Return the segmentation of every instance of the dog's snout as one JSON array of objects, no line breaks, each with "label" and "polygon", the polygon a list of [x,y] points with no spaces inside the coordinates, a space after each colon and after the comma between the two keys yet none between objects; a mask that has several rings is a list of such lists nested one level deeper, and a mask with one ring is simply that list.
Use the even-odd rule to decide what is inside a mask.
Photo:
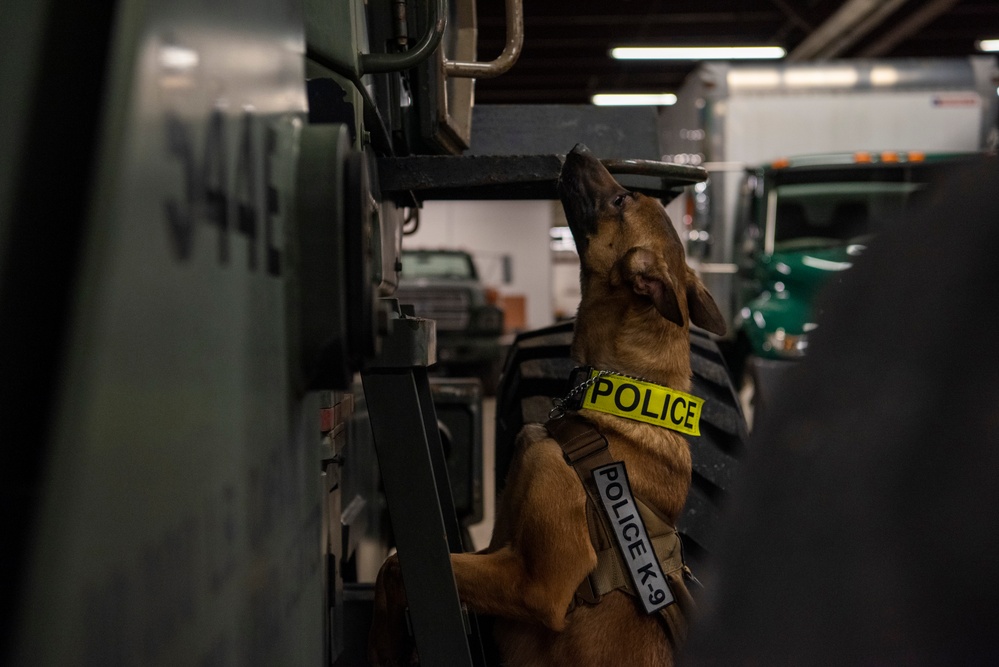
[{"label": "dog's snout", "polygon": [[587,237],[595,231],[595,226],[601,213],[601,208],[623,190],[599,159],[584,144],[579,143],[567,154],[561,170],[558,188],[558,193],[578,247],[585,248]]},{"label": "dog's snout", "polygon": [[562,168],[562,176],[564,177],[568,174],[577,176],[584,171],[606,171],[599,159],[597,159],[586,145],[582,143],[577,143],[567,155]]}]

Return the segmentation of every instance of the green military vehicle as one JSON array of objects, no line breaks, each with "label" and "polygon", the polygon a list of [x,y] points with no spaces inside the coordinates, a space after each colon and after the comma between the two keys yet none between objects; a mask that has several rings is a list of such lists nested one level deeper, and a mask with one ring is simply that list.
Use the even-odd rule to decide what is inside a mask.
[{"label": "green military vehicle", "polygon": [[736,297],[740,306],[733,325],[737,335],[731,358],[732,371],[741,383],[741,396],[748,419],[760,411],[779,388],[780,378],[807,352],[810,334],[819,326],[820,314],[813,305],[817,294],[830,282],[849,268],[876,234],[894,223],[904,224],[904,212],[942,171],[975,158],[977,153],[925,154],[917,151],[903,152],[888,151],[879,153],[824,154],[785,159],[746,170],[736,219],[737,263]]},{"label": "green military vehicle", "polygon": [[498,293],[482,284],[471,254],[455,249],[408,249],[402,251],[402,269],[395,295],[403,305],[413,305],[416,316],[434,320],[436,324],[438,369],[448,374],[478,377],[483,382],[483,390],[489,394],[494,393],[501,356],[500,338],[503,332],[504,320],[503,311],[496,305]]}]

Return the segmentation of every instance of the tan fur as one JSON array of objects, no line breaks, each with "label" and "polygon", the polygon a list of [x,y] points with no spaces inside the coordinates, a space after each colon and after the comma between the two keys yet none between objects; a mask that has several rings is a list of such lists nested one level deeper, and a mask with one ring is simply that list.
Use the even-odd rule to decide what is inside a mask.
[{"label": "tan fur", "polygon": [[[657,616],[644,616],[634,599],[619,591],[608,593],[597,606],[582,605],[567,613],[577,587],[597,563],[586,523],[586,494],[574,470],[565,463],[560,446],[537,423],[522,430],[497,514],[491,545],[481,552],[451,556],[460,598],[474,613],[497,616],[496,637],[507,665],[673,665],[673,649]],[[724,325],[713,301],[684,260],[682,246],[658,200],[625,191],[587,150],[578,148],[568,155],[562,177],[562,200],[581,251],[581,298],[571,356],[581,364],[633,375],[686,392],[690,388],[689,321],[722,334]],[[674,431],[588,410],[582,414],[607,438],[612,458],[625,462],[634,493],[675,522],[683,508],[690,484],[691,462],[688,442]],[[370,658],[377,665],[410,661],[413,649],[399,630],[405,628],[401,609],[405,602],[397,561],[393,557],[383,567],[376,585],[376,616],[370,640]]]}]

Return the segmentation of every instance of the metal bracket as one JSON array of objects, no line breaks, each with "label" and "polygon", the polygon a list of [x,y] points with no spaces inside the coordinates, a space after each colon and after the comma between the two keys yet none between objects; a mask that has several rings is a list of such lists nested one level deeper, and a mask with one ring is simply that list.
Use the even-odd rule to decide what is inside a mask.
[{"label": "metal bracket", "polygon": [[[421,156],[378,159],[379,182],[384,193],[410,193],[420,200],[461,199],[558,199],[557,182],[566,156],[555,155],[501,156]],[[707,172],[699,167],[644,160],[609,159],[602,161],[611,173],[633,178],[619,179],[625,187],[667,200],[676,196],[683,187],[707,180]]]}]

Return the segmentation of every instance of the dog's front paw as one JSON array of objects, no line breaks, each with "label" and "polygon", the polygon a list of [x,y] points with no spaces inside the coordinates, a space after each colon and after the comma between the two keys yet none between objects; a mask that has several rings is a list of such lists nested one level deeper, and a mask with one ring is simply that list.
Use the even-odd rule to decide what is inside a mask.
[{"label": "dog's front paw", "polygon": [[375,586],[373,619],[368,644],[368,660],[377,667],[416,664],[418,659],[414,643],[410,635],[406,616],[407,600],[397,555],[393,555],[386,560],[378,575]]}]

